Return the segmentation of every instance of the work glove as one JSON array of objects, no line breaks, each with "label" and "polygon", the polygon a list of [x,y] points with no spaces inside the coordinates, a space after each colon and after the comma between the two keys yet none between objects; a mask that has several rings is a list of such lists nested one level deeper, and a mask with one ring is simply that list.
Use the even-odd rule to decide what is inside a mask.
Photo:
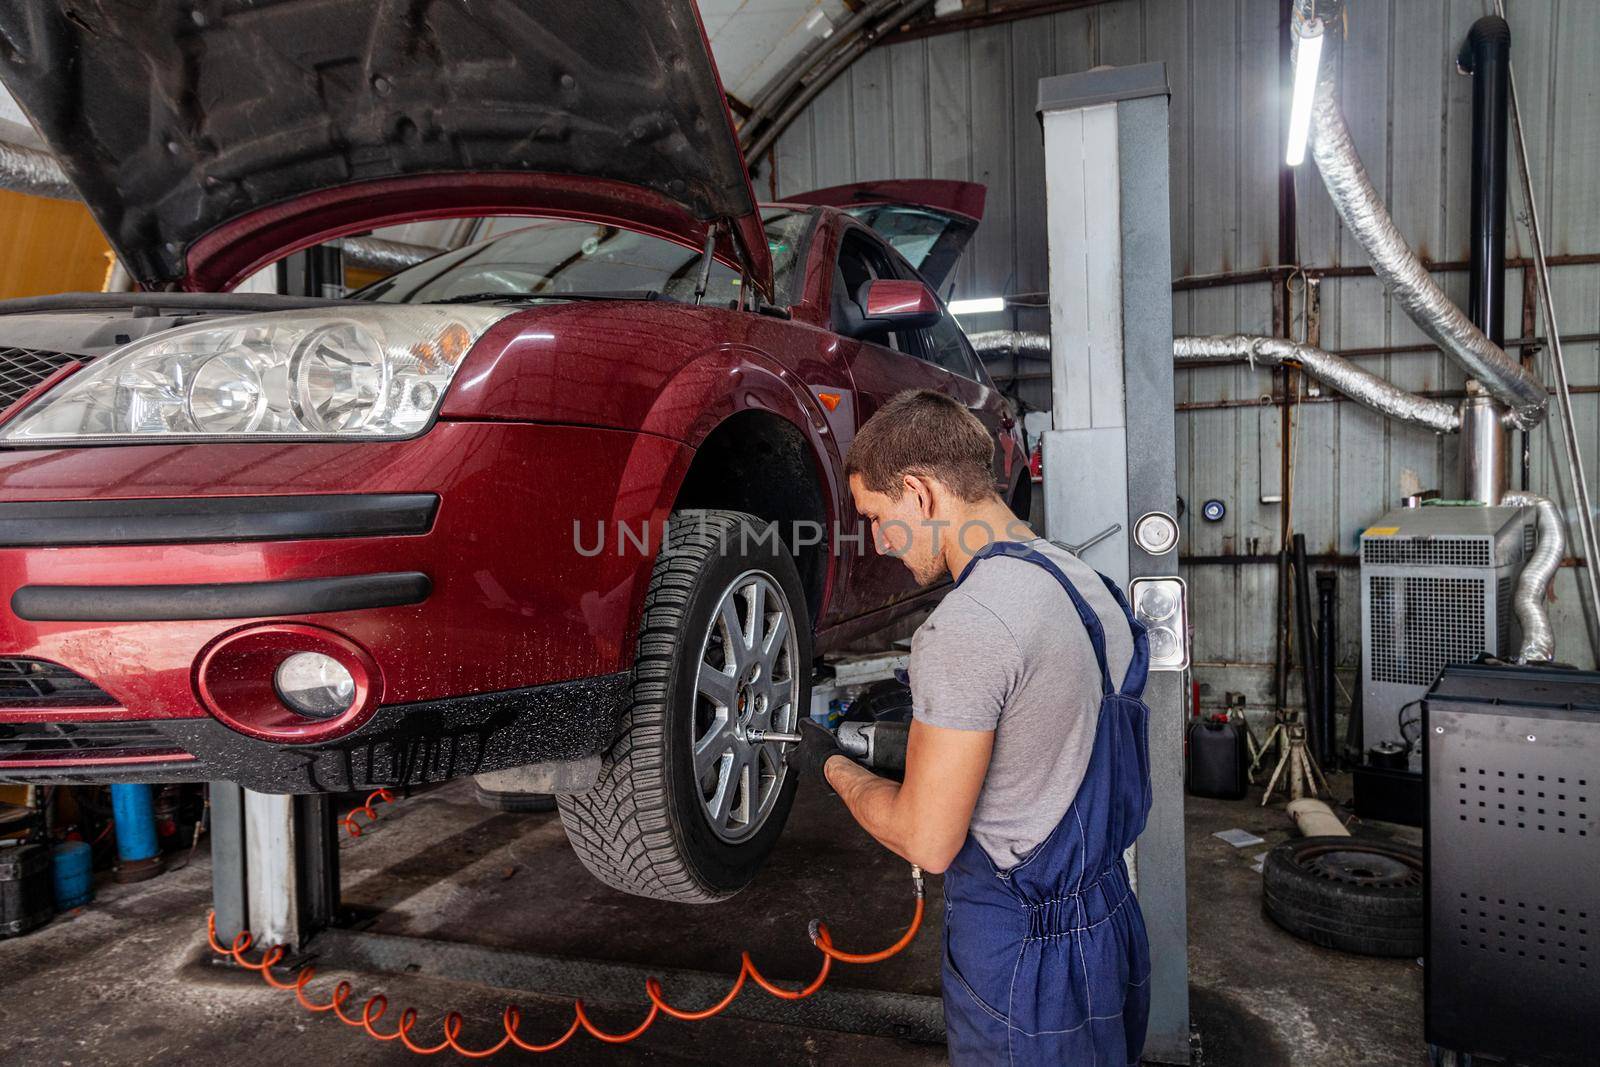
[{"label": "work glove", "polygon": [[805,739],[790,752],[789,763],[796,771],[801,781],[818,783],[829,793],[833,791],[824,774],[824,766],[831,757],[838,756],[848,758],[839,746],[834,733],[815,721],[808,718],[800,721],[799,732]]}]

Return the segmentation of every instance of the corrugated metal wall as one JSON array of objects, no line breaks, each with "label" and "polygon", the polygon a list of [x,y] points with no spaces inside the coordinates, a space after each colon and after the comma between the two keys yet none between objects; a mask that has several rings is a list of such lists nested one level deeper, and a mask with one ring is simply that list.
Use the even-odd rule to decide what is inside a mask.
[{"label": "corrugated metal wall", "polygon": [[[1277,260],[1280,109],[1277,0],[1118,0],[1094,7],[885,46],[869,53],[819,98],[777,145],[772,183],[778,193],[885,176],[962,178],[989,185],[988,210],[974,249],[954,286],[958,297],[1045,289],[1042,152],[1033,99],[1039,77],[1107,64],[1163,59],[1172,85],[1172,191],[1174,270],[1181,277],[1268,267]],[[1343,104],[1358,147],[1397,222],[1424,257],[1441,262],[1467,259],[1471,85],[1453,62],[1470,22],[1487,11],[1481,0],[1351,0],[1343,62]],[[1578,0],[1511,0],[1508,6],[1536,185],[1552,255],[1600,253],[1600,67],[1591,54],[1600,29],[1600,4]],[[1391,424],[1350,403],[1308,402],[1294,408],[1293,521],[1316,553],[1353,555],[1360,531],[1403,494],[1420,486],[1456,492],[1454,441]],[[1185,370],[1177,382],[1179,491],[1191,505],[1185,519],[1185,554],[1202,556],[1271,553],[1280,535],[1280,505],[1258,503],[1261,487],[1276,483],[1277,447],[1269,436],[1264,472],[1256,399],[1272,391],[1272,375],[1242,367]],[[1196,655],[1215,691],[1270,692],[1276,586],[1274,565],[1189,565],[1197,619]],[[1557,268],[1553,281],[1564,333],[1591,339],[1567,345],[1571,382],[1590,391],[1573,397],[1594,491],[1600,464],[1600,265]],[[1322,343],[1331,349],[1407,347],[1425,340],[1371,277],[1327,278],[1321,287]],[[1173,300],[1176,333],[1272,332],[1271,287],[1260,282],[1178,292]],[[1365,255],[1340,225],[1312,163],[1297,174],[1299,262],[1306,266],[1362,265]],[[1436,352],[1364,356],[1363,365],[1414,390],[1459,390],[1463,377]],[[1555,583],[1563,655],[1588,663],[1573,568],[1563,568]],[[1547,426],[1534,435],[1533,489],[1562,499],[1560,434]],[[1354,665],[1360,637],[1355,567],[1341,567],[1341,660]],[[1521,334],[1521,271],[1508,271],[1507,335]],[[1199,520],[1198,504],[1213,496],[1228,503],[1228,517],[1215,525]],[[1024,309],[1007,313],[1020,328],[1047,329],[1047,312]],[[1023,400],[1044,407],[1049,391],[1033,379],[1018,384]],[[1456,299],[1465,301],[1466,273],[1446,271],[1439,280]],[[1510,256],[1525,255],[1527,243],[1514,221]],[[997,315],[967,322],[971,329],[1011,324]],[[1513,221],[1523,210],[1519,192],[1509,204]]]}]

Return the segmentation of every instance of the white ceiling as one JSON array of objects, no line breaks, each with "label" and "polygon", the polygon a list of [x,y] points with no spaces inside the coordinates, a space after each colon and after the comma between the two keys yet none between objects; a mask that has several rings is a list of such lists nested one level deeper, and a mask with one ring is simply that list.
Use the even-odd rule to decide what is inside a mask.
[{"label": "white ceiling", "polygon": [[725,90],[746,103],[795,56],[810,44],[818,41],[849,14],[844,0],[697,0]]}]

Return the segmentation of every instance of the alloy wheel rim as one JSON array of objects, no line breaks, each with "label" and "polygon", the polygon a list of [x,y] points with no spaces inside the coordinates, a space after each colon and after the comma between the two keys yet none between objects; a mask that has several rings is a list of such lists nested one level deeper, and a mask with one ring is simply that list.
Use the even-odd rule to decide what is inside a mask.
[{"label": "alloy wheel rim", "polygon": [[694,712],[691,718],[691,755],[696,791],[703,814],[716,837],[730,844],[742,843],[760,830],[776,805],[787,775],[785,742],[753,740],[756,732],[792,733],[798,726],[796,669],[798,641],[788,600],[776,583],[762,571],[745,571],[725,587],[704,636],[696,666]]}]

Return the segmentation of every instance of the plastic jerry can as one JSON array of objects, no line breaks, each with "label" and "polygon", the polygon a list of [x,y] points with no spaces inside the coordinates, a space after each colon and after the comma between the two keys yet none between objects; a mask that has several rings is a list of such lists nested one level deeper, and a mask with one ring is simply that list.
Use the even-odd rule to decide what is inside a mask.
[{"label": "plastic jerry can", "polygon": [[19,846],[0,848],[0,938],[19,935],[43,925],[53,917],[50,852],[38,843]]},{"label": "plastic jerry can", "polygon": [[1186,788],[1191,795],[1220,799],[1240,799],[1247,795],[1249,785],[1248,772],[1249,758],[1244,723],[1229,720],[1222,715],[1210,719],[1195,721],[1188,726],[1186,750]]}]

